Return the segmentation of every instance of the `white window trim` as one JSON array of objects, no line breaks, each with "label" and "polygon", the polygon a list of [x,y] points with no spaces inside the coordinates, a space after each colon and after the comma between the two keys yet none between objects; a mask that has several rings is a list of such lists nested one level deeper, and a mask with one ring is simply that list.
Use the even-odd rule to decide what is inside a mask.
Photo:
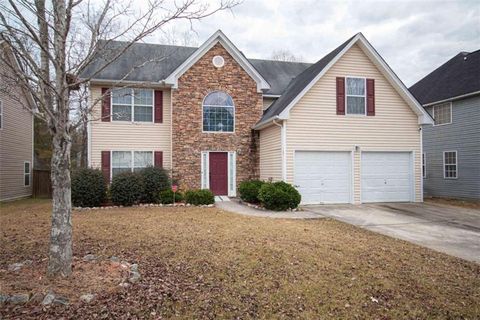
[{"label": "white window trim", "polygon": [[[24,161],[23,166],[23,183],[24,187],[30,187],[31,185],[31,171],[32,173],[31,162],[29,161]],[[25,173],[25,164],[27,164],[28,162],[29,172],[27,173]],[[28,179],[29,183],[27,186],[25,183],[25,176],[28,175],[29,181]]]},{"label": "white window trim", "polygon": [[154,166],[155,164],[155,158],[154,160],[155,155],[154,150],[111,150],[110,153],[110,180],[114,179],[113,178],[113,152],[130,152],[131,154],[130,167],[130,172],[134,172],[135,167],[134,166],[134,152],[148,152],[152,153],[152,164],[150,165]]},{"label": "white window trim", "polygon": [[423,152],[422,155],[422,175],[423,179],[426,179],[427,177],[427,173],[426,156],[426,152]]},{"label": "white window trim", "polygon": [[[366,77],[354,76],[346,76],[344,82],[345,80],[345,115],[352,116],[358,116],[362,117],[367,115],[367,94],[366,81]],[[351,97],[363,97],[365,102],[364,105],[364,114],[356,114],[348,113],[348,99],[349,95]],[[363,79],[364,83],[364,95],[355,95],[347,94],[348,89],[347,86],[347,79]]]},{"label": "white window trim", "polygon": [[[220,90],[214,90],[205,95],[204,99],[203,97],[201,108],[202,108],[201,118],[202,128],[202,133],[227,134],[231,134],[235,133],[236,119],[236,111],[235,102],[234,102],[232,97],[227,92]],[[205,106],[210,107],[232,107],[233,109],[233,131],[206,131],[205,132],[203,123],[204,109]],[[209,95],[215,92],[222,92],[228,95],[232,99],[233,105],[234,106],[226,106],[210,105],[206,105],[204,104],[205,98]]]},{"label": "white window trim", "polygon": [[448,125],[452,123],[452,116],[453,118],[452,111],[452,102],[449,102],[448,104],[450,111],[450,121],[446,123],[439,124],[435,124],[435,108],[437,107],[444,106],[448,103],[437,104],[439,105],[434,105],[432,108],[432,116],[434,121],[433,122],[433,126],[436,127],[446,125]]},{"label": "white window trim", "polygon": [[[458,154],[457,150],[445,150],[447,151],[443,151],[443,168],[442,166],[443,174],[443,178],[447,180],[453,180],[458,179],[459,172],[458,167]],[[445,154],[447,153],[455,153],[455,164],[456,176],[454,177],[446,177],[445,172],[446,167],[445,158]],[[452,164],[447,164],[450,165],[454,165]]]},{"label": "white window trim", "polygon": [[[112,122],[121,123],[149,124],[155,123],[155,90],[146,88],[115,88],[111,90],[110,97],[110,116]],[[113,91],[116,89],[127,89],[131,90],[131,101],[130,105],[126,104],[114,104],[120,106],[130,106],[131,114],[131,121],[121,120],[113,120]],[[139,104],[135,105],[134,100],[134,89],[147,90],[151,91],[152,95],[152,105],[143,105]],[[134,110],[135,106],[144,107],[152,107],[152,121],[135,121],[134,116]]]},{"label": "white window trim", "polygon": [[3,108],[4,110],[3,106],[3,102],[4,101],[0,100],[0,130],[4,129],[3,128],[4,116]]}]

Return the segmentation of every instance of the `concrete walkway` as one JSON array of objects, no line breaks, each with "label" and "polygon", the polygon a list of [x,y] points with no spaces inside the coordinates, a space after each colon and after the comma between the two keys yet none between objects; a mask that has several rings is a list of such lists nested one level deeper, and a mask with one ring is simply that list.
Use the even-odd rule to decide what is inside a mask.
[{"label": "concrete walkway", "polygon": [[401,239],[468,260],[480,263],[480,210],[429,203],[386,203],[384,204],[349,205],[337,205],[305,206],[303,209],[322,216],[335,219],[376,232]]},{"label": "concrete walkway", "polygon": [[306,211],[294,211],[296,212],[283,211],[279,212],[275,211],[262,210],[258,209],[242,204],[235,200],[225,199],[219,199],[217,198],[215,203],[216,207],[226,211],[243,215],[250,216],[271,218],[294,219],[314,219],[323,218],[323,216],[317,214],[312,212]]}]

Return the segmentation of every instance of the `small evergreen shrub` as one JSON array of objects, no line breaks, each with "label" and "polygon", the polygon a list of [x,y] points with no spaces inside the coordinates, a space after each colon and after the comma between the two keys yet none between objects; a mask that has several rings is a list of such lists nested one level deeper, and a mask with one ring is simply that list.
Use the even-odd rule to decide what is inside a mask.
[{"label": "small evergreen shrub", "polygon": [[144,186],[142,198],[142,202],[147,203],[155,203],[160,201],[159,196],[160,192],[166,190],[170,188],[170,179],[168,174],[166,170],[162,168],[154,167],[148,167],[139,172],[143,180],[143,186]]},{"label": "small evergreen shrub", "polygon": [[143,188],[143,180],[141,175],[137,173],[123,173],[113,177],[110,189],[111,198],[112,202],[116,205],[130,206],[140,201],[142,196]]},{"label": "small evergreen shrub", "polygon": [[206,189],[199,189],[197,190],[188,190],[185,194],[185,199],[187,203],[194,205],[206,205],[213,204],[214,202],[214,196],[212,192],[210,190]]},{"label": "small evergreen shrub", "polygon": [[258,180],[248,180],[240,183],[238,190],[240,195],[240,198],[244,201],[251,203],[259,203],[260,201],[258,198],[258,194],[260,189],[265,182]]},{"label": "small evergreen shrub", "polygon": [[106,185],[101,170],[89,168],[83,168],[73,172],[71,180],[71,198],[74,206],[83,207],[99,207],[105,199],[106,191]]},{"label": "small evergreen shrub", "polygon": [[297,190],[291,185],[287,183],[283,182],[276,182],[274,183],[264,183],[260,189],[258,197],[266,209],[271,210],[280,211],[284,211],[288,209],[292,209],[297,208],[301,200],[301,196]]},{"label": "small evergreen shrub", "polygon": [[[170,189],[166,189],[168,190],[164,190],[159,193],[159,202],[163,204],[172,204],[173,202],[174,192]],[[183,196],[181,192],[177,191],[175,194],[175,203],[183,201]]]}]

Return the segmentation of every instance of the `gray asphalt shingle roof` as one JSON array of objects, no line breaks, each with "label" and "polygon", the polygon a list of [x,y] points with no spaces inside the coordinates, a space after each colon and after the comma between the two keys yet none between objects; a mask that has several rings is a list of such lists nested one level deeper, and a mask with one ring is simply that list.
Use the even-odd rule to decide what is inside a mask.
[{"label": "gray asphalt shingle roof", "polygon": [[480,91],[480,49],[471,53],[465,52],[461,52],[439,67],[409,88],[410,91],[421,104],[423,105],[475,92]]},{"label": "gray asphalt shingle roof", "polygon": [[280,97],[267,109],[259,123],[279,115],[301,92],[328,64],[331,61],[342,51],[355,36],[353,36],[331,52],[298,75],[294,80],[290,82],[288,86]]},{"label": "gray asphalt shingle roof", "polygon": [[[113,63],[103,70],[99,72],[98,71],[116,52],[126,45],[126,42],[114,41],[109,41],[97,54],[93,62],[84,71],[81,76],[85,78],[93,76],[94,79],[108,80],[119,80],[157,82],[163,80],[167,77],[187,59],[198,48],[166,45],[139,43],[134,44]],[[289,62],[255,59],[248,59],[254,67],[270,85],[271,89],[264,93],[278,95],[282,94],[290,81],[312,64],[306,63]]]}]

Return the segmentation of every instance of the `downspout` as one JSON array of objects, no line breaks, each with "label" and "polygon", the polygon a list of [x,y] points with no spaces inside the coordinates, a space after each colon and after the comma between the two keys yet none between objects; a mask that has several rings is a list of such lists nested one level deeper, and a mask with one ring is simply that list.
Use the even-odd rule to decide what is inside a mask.
[{"label": "downspout", "polygon": [[274,118],[272,122],[277,126],[281,127],[281,161],[282,177],[282,181],[286,182],[286,171],[287,173],[286,166],[286,122],[283,120],[281,124],[277,123],[278,118]]}]

